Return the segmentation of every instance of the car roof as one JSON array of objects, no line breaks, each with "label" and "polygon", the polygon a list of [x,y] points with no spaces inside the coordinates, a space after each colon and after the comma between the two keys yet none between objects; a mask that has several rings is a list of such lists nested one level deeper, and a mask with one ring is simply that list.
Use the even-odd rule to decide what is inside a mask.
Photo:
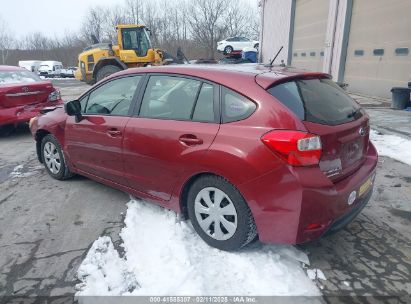
[{"label": "car roof", "polygon": [[138,68],[131,68],[112,75],[114,77],[121,75],[125,75],[139,73],[153,73],[178,74],[193,77],[197,77],[201,78],[230,87],[237,87],[243,83],[254,81],[266,90],[276,82],[295,78],[318,77],[325,77],[330,78],[331,76],[327,74],[281,66],[268,66],[261,64],[252,64],[206,64],[202,65],[192,64],[177,65],[157,66]]},{"label": "car roof", "polygon": [[27,71],[27,69],[21,67],[15,66],[0,65],[0,71]]}]

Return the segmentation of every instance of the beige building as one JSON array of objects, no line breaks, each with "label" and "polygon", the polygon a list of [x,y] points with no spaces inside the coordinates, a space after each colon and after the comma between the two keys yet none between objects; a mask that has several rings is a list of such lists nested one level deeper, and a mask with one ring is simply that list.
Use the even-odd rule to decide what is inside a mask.
[{"label": "beige building", "polygon": [[397,86],[406,87],[411,76],[411,0],[260,0],[262,25],[260,41],[260,60],[267,63],[277,52],[280,47],[285,46],[275,63],[280,63],[282,59],[288,65],[315,71],[323,71],[331,74],[335,81],[347,83],[350,91],[373,96],[389,97],[391,88]]}]

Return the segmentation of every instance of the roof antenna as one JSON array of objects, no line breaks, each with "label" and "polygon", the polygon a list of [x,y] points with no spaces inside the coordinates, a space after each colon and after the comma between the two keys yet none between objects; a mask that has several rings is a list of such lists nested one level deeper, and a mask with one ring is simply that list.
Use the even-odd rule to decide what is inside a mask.
[{"label": "roof antenna", "polygon": [[273,67],[273,64],[276,59],[281,52],[283,48],[283,46],[281,46],[281,47],[277,53],[274,58],[270,63],[271,64],[266,65],[266,67]]}]

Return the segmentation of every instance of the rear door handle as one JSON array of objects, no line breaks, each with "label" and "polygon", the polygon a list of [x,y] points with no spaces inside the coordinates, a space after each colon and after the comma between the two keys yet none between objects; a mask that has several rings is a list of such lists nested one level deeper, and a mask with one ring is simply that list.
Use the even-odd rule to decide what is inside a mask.
[{"label": "rear door handle", "polygon": [[107,130],[107,134],[111,137],[117,137],[121,136],[122,132],[115,128],[112,128]]},{"label": "rear door handle", "polygon": [[196,145],[200,145],[203,144],[203,140],[196,137],[195,135],[191,134],[186,134],[179,137],[179,141],[185,145],[192,146]]}]

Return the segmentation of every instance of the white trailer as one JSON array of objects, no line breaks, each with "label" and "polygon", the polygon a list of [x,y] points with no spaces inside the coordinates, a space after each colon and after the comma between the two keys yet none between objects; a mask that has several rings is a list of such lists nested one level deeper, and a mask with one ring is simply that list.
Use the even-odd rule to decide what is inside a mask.
[{"label": "white trailer", "polygon": [[22,60],[21,62],[20,60],[18,64],[20,68],[21,67],[26,69],[37,74],[42,61],[38,60]]}]

